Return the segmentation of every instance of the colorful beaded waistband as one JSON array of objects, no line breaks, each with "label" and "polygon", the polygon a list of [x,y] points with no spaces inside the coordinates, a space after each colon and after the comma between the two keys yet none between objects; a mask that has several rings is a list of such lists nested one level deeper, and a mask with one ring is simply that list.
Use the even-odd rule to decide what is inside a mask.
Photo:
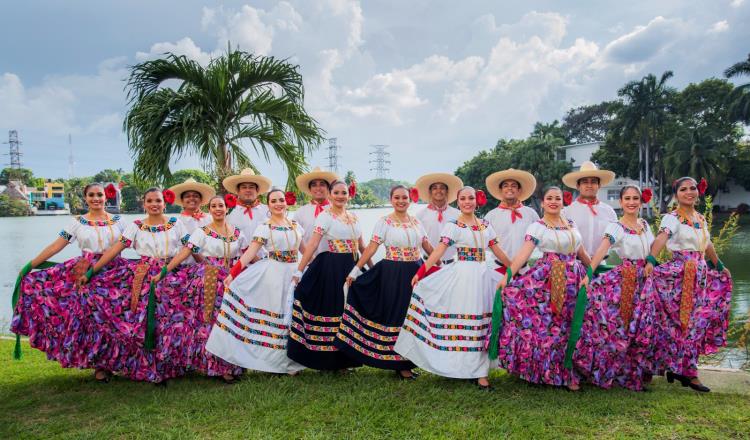
[{"label": "colorful beaded waistband", "polygon": [[484,249],[482,248],[460,247],[456,247],[458,261],[485,261]]},{"label": "colorful beaded waistband", "polygon": [[416,261],[420,259],[420,254],[418,248],[414,247],[407,247],[385,246],[385,259],[393,261]]},{"label": "colorful beaded waistband", "polygon": [[356,248],[356,243],[352,240],[328,240],[328,248],[330,252],[335,253],[353,253]]},{"label": "colorful beaded waistband", "polygon": [[298,252],[295,250],[277,250],[268,253],[268,258],[279,262],[286,263],[296,263],[298,260]]}]

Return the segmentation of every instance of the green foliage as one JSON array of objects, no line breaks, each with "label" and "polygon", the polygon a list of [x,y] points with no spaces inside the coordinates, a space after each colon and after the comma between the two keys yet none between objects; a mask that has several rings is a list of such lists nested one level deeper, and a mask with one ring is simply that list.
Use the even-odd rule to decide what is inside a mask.
[{"label": "green foliage", "polygon": [[390,179],[374,179],[369,181],[360,183],[361,187],[369,188],[382,203],[387,203],[390,198],[390,191],[393,186],[400,184],[406,186],[407,188],[411,187],[411,184],[407,182]]},{"label": "green foliage", "polygon": [[64,180],[65,201],[69,204],[70,210],[72,214],[82,214],[85,210],[85,204],[83,191],[86,185],[94,181],[101,182],[100,180],[95,180],[91,177],[78,177],[80,178],[75,178]]},{"label": "green foliage", "polygon": [[621,103],[617,101],[605,101],[597,104],[583,106],[575,108],[569,110],[564,117],[562,126],[567,143],[584,143],[600,141],[606,139],[611,124],[617,113],[619,107]]},{"label": "green foliage", "polygon": [[120,168],[115,170],[111,169],[106,169],[99,172],[92,177],[92,182],[109,183],[114,183],[116,184],[120,182],[124,173],[123,169]]},{"label": "green foliage", "polygon": [[354,198],[350,202],[351,205],[359,207],[376,207],[382,205],[383,201],[378,198],[370,187],[360,184],[356,179],[354,172],[350,170],[346,174],[344,180],[348,185],[353,182],[357,182],[357,192]]},{"label": "green foliage", "polygon": [[29,186],[34,187],[37,180],[34,178],[32,170],[26,168],[22,168],[18,170],[14,170],[10,168],[4,168],[0,173],[0,185],[7,185],[10,180],[21,180],[25,185]]},{"label": "green foliage", "polygon": [[[750,125],[750,83],[746,83],[735,87],[730,94],[728,99],[730,116],[735,121]],[[750,77],[750,54],[748,54],[747,59],[737,63],[726,69],[724,73],[727,78],[734,78],[744,76]]]},{"label": "green foliage", "polygon": [[16,200],[11,198],[5,194],[0,194],[0,217],[9,217],[24,216],[29,215],[29,208],[28,203],[22,200]]},{"label": "green foliage", "polygon": [[196,169],[184,169],[174,172],[169,179],[165,180],[164,188],[168,188],[183,182],[189,178],[193,178],[196,182],[207,184],[217,189],[218,183],[215,177],[202,170]]},{"label": "green foliage", "polygon": [[228,47],[227,53],[213,59],[205,67],[190,59],[170,53],[163,58],[144,62],[133,66],[126,85],[131,106],[126,115],[124,126],[135,161],[134,172],[142,180],[160,180],[171,177],[170,163],[184,155],[195,155],[203,161],[206,169],[213,170],[220,179],[237,169],[247,167],[255,168],[247,149],[269,161],[272,154],[287,168],[289,187],[306,166],[305,156],[322,142],[322,130],[304,108],[304,89],[299,66],[271,57],[257,56]]}]

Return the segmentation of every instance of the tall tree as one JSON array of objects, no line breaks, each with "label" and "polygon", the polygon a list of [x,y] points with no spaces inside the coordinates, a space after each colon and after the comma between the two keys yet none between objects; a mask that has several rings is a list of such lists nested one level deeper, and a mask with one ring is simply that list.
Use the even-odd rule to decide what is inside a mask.
[{"label": "tall tree", "polygon": [[[639,81],[632,81],[628,83],[618,91],[618,96],[622,97],[624,101],[618,116],[621,120],[622,137],[632,139],[638,145],[639,183],[650,186],[653,180],[651,164],[663,156],[663,149],[664,145],[657,142],[668,121],[671,103],[675,90],[665,84],[673,75],[673,71],[666,71],[658,79],[652,73],[646,76]],[[658,167],[656,175],[660,186],[660,195],[663,191],[664,171],[663,167]]]},{"label": "tall tree", "polygon": [[668,172],[667,176],[670,180],[684,176],[693,176],[697,178],[705,177],[709,182],[709,188],[713,194],[723,182],[729,169],[729,160],[723,153],[719,146],[719,136],[715,133],[706,128],[683,128],[669,142],[667,146],[667,153],[664,159]]},{"label": "tall tree", "polygon": [[[730,111],[732,116],[736,121],[740,121],[747,125],[750,125],[750,82],[736,87],[732,92],[730,96]],[[746,60],[736,63],[724,71],[724,75],[728,78],[733,78],[745,76],[750,77],[750,52]]]},{"label": "tall tree", "polygon": [[228,48],[227,53],[210,61],[205,67],[186,57],[168,53],[164,58],[141,63],[133,66],[126,85],[130,106],[123,125],[135,160],[134,172],[140,180],[161,180],[170,177],[170,162],[187,154],[197,156],[220,179],[237,169],[256,166],[244,148],[250,147],[267,161],[274,155],[288,169],[289,187],[306,166],[305,156],[322,142],[322,130],[304,108],[304,88],[299,66],[272,57],[258,56]]},{"label": "tall tree", "polygon": [[600,103],[591,105],[577,107],[569,110],[564,117],[562,127],[564,131],[567,141],[571,143],[585,143],[605,140],[610,129],[610,125],[615,117],[620,105],[618,101],[605,101]]}]

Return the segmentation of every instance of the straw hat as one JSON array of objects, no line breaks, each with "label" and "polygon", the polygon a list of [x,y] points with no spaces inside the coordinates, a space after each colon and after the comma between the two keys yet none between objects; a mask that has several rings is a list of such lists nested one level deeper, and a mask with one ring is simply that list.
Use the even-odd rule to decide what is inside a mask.
[{"label": "straw hat", "polygon": [[208,203],[208,200],[216,194],[214,189],[209,185],[198,182],[192,178],[188,178],[182,183],[173,186],[169,188],[175,195],[175,204],[182,207],[182,194],[188,191],[195,191],[201,195],[201,205]]},{"label": "straw hat", "polygon": [[308,195],[313,196],[309,188],[309,184],[314,180],[322,180],[330,184],[330,183],[339,178],[335,172],[321,170],[320,167],[315,167],[311,172],[305,173],[298,176],[295,181],[299,190]]},{"label": "straw hat", "polygon": [[506,170],[495,172],[486,178],[486,188],[491,195],[498,200],[502,200],[502,192],[499,187],[505,180],[512,180],[520,183],[520,192],[518,197],[519,201],[523,201],[529,198],[534,192],[536,188],[536,179],[531,173],[524,171],[511,168]]},{"label": "straw hat", "polygon": [[418,190],[420,199],[429,203],[430,201],[430,193],[429,189],[432,184],[437,183],[442,183],[448,186],[447,197],[448,203],[451,203],[457,199],[457,191],[463,187],[463,181],[458,177],[449,173],[430,173],[417,179],[415,186]]},{"label": "straw hat", "polygon": [[615,179],[615,173],[607,170],[600,170],[592,161],[587,161],[582,163],[579,171],[571,172],[563,176],[562,180],[565,185],[571,188],[577,188],[577,181],[586,177],[595,177],[600,179],[600,186],[604,187],[610,183]]},{"label": "straw hat", "polygon": [[245,168],[239,174],[226,177],[222,183],[226,190],[231,193],[237,193],[238,186],[242,183],[253,183],[257,185],[259,194],[264,194],[271,188],[271,180],[266,177],[260,175],[256,175],[254,171],[249,168]]}]

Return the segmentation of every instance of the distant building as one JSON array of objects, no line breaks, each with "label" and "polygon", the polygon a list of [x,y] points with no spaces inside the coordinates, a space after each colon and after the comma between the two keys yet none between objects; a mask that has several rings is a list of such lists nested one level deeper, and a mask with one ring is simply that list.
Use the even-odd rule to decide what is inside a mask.
[{"label": "distant building", "polygon": [[[559,148],[557,159],[567,161],[571,163],[574,171],[579,169],[581,164],[586,161],[590,161],[593,154],[599,149],[603,142],[594,142],[566,145]],[[732,210],[737,208],[741,204],[745,204],[750,205],[750,192],[730,180],[727,184],[725,190],[720,190],[714,199],[714,205],[718,207],[722,210]],[[604,201],[616,209],[620,210],[619,201],[619,192],[621,187],[628,184],[633,184],[637,185],[638,181],[624,177],[617,176],[615,180],[609,185],[600,189],[598,196],[599,200]]]},{"label": "distant building", "polygon": [[27,188],[25,184],[21,181],[15,180],[10,180],[8,183],[0,193],[1,194],[6,195],[10,198],[14,200],[21,200],[28,201]]},{"label": "distant building", "polygon": [[28,192],[29,196],[28,197],[30,204],[40,211],[53,211],[66,209],[64,194],[64,183],[60,182],[52,182],[49,178],[45,183],[43,188]]}]

